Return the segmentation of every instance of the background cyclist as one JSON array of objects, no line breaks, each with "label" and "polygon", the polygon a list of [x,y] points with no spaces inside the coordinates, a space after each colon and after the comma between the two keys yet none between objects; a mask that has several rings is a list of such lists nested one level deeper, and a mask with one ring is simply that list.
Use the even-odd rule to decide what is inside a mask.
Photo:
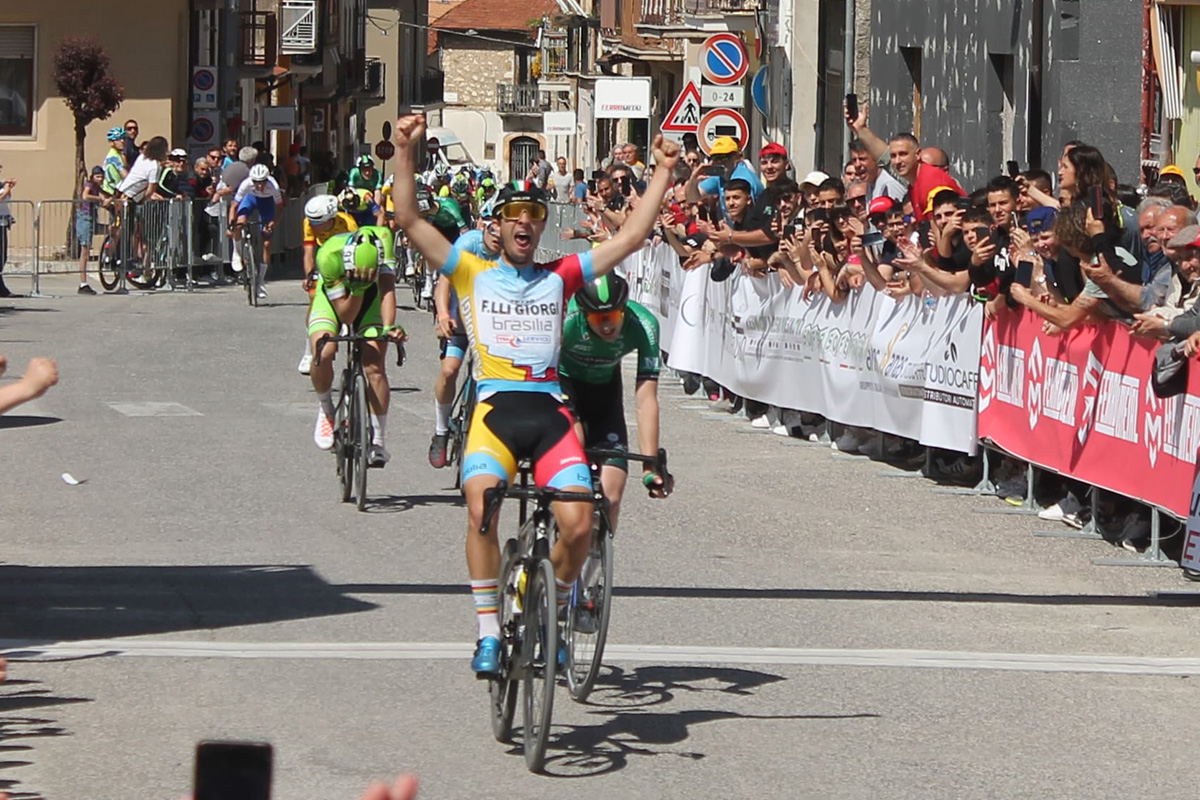
[{"label": "background cyclist", "polygon": [[[354,232],[335,235],[322,244],[316,255],[318,279],[308,321],[308,331],[314,354],[318,339],[327,334],[336,336],[342,323],[348,325],[352,331],[367,336],[378,336],[386,330],[388,338],[401,342],[407,337],[401,328],[389,330],[395,323],[395,279],[391,232],[386,228],[370,226]],[[368,384],[368,397],[373,435],[368,461],[371,467],[383,467],[391,458],[384,445],[390,394],[385,362],[387,339],[376,339],[366,343],[362,350],[362,361]],[[335,343],[325,343],[319,362],[312,365],[311,380],[319,401],[314,440],[320,449],[329,450],[334,445],[333,363],[337,349]]]},{"label": "background cyclist", "polygon": [[271,240],[275,224],[276,208],[283,206],[283,198],[280,188],[274,178],[270,176],[267,166],[263,164],[256,164],[250,170],[249,175],[236,190],[234,197],[236,219],[232,233],[236,237],[256,210],[262,225],[262,247],[261,262],[258,268],[258,298],[266,298],[265,278],[270,261]]}]

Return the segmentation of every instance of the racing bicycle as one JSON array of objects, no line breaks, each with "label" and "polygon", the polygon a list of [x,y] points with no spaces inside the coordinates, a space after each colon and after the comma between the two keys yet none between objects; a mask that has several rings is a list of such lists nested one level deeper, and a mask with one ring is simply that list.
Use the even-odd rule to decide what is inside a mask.
[{"label": "racing bicycle", "polygon": [[[368,461],[373,434],[368,403],[368,385],[362,363],[362,349],[366,342],[387,338],[386,333],[394,328],[384,328],[379,335],[371,336],[348,333],[344,325],[341,334],[337,336],[327,334],[319,339],[314,349],[314,364],[319,364],[326,343],[349,344],[348,355],[342,371],[334,420],[334,452],[336,457],[341,501],[348,502],[353,498],[359,511],[365,509]],[[398,365],[403,365],[405,353],[403,344],[397,341]]]},{"label": "racing bicycle", "polygon": [[476,397],[476,386],[469,361],[464,365],[466,369],[466,376],[461,385],[453,403],[449,429],[447,460],[447,466],[455,470],[455,489],[461,489],[461,463],[465,447],[468,428],[475,409]]},{"label": "racing bicycle", "polygon": [[256,214],[239,226],[237,246],[241,248],[241,255],[248,302],[251,307],[257,307],[259,302],[259,293],[261,286],[259,267],[262,257],[262,248],[263,224]]},{"label": "racing bicycle", "polygon": [[586,450],[592,476],[594,504],[592,537],[587,558],[573,587],[567,611],[565,637],[567,648],[566,683],[573,700],[585,702],[595,683],[601,667],[611,611],[613,560],[613,532],[609,515],[609,503],[603,492],[600,480],[601,467],[605,460],[618,458],[650,465],[669,488],[674,482],[667,470],[667,452],[661,448],[655,456],[630,453],[622,449],[591,448]]},{"label": "racing bicycle", "polygon": [[531,466],[525,461],[519,467],[519,485],[510,488],[505,482],[484,491],[485,508],[480,533],[486,536],[505,496],[520,499],[519,531],[516,538],[507,540],[503,548],[499,575],[500,641],[500,673],[488,679],[493,736],[501,743],[510,742],[519,687],[523,700],[523,749],[528,770],[537,773],[543,770],[552,717],[558,650],[555,575],[548,555],[557,531],[550,505],[556,501],[594,502],[594,493],[566,492],[531,486]]}]

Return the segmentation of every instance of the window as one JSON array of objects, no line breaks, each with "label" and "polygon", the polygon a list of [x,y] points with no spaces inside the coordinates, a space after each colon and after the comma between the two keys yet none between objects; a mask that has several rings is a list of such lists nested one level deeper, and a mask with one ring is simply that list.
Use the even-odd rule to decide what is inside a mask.
[{"label": "window", "polygon": [[34,90],[35,27],[30,25],[0,25],[0,136],[29,136],[33,134]]},{"label": "window", "polygon": [[921,120],[923,83],[922,66],[922,50],[918,47],[901,47],[901,53],[908,71],[912,86],[912,122],[911,129],[913,134],[919,141],[921,136]]}]

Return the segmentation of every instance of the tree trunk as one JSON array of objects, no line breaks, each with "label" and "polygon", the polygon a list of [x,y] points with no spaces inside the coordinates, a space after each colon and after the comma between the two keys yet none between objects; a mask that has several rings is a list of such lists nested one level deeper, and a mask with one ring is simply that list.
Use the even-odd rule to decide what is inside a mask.
[{"label": "tree trunk", "polygon": [[[76,178],[72,195],[72,199],[77,202],[82,201],[82,187],[86,172],[84,153],[86,134],[86,126],[78,116],[75,116],[75,170]],[[79,244],[77,240],[75,221],[75,216],[80,206],[74,206],[73,212],[67,215],[67,229],[64,240],[67,244],[65,256],[69,259],[77,258]]]}]

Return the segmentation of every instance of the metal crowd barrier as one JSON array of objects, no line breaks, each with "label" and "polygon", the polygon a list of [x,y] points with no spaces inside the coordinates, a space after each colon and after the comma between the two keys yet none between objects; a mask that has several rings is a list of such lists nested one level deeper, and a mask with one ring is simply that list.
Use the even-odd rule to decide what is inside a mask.
[{"label": "metal crowd barrier", "polygon": [[549,261],[566,254],[581,253],[590,250],[592,246],[590,240],[582,239],[561,240],[562,233],[576,228],[586,215],[578,204],[551,202],[549,208],[549,213],[536,258],[540,261]]},{"label": "metal crowd barrier", "polygon": [[[35,204],[31,201],[12,200],[8,202],[11,218],[0,235],[0,270],[5,278],[12,276],[30,276],[32,285],[31,294],[38,295],[36,243],[36,230],[37,214]],[[0,226],[5,222],[0,219]]]}]

